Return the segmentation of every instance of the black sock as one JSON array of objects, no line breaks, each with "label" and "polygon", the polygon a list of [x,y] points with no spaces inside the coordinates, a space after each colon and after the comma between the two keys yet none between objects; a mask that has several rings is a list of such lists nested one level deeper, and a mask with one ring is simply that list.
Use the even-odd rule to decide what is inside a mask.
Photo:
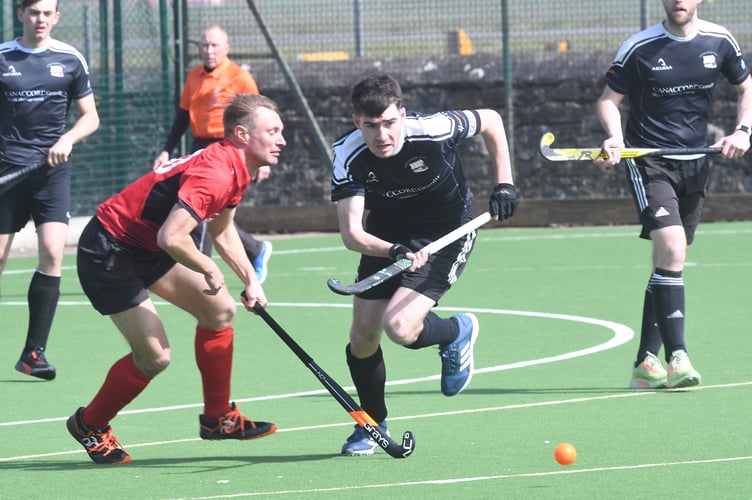
[{"label": "black sock", "polygon": [[29,323],[24,353],[25,354],[37,348],[45,349],[60,294],[60,286],[61,278],[57,276],[49,276],[38,271],[34,273],[30,283],[27,296],[29,313]]},{"label": "black sock", "polygon": [[456,339],[459,333],[459,326],[457,322],[449,317],[445,319],[441,318],[433,312],[429,312],[423,322],[423,329],[418,338],[413,344],[406,346],[411,349],[419,349],[434,345],[445,345],[450,343]]},{"label": "black sock", "polygon": [[662,340],[660,330],[657,323],[654,305],[654,299],[649,282],[645,291],[642,320],[640,340],[635,367],[644,360],[648,352],[657,356],[662,345]]},{"label": "black sock", "polygon": [[651,277],[650,284],[653,295],[656,318],[660,329],[665,351],[664,354],[666,361],[670,360],[672,352],[676,350],[686,350],[684,342],[685,296],[684,283],[680,273],[657,268]]},{"label": "black sock", "polygon": [[367,358],[359,359],[352,355],[349,343],[346,348],[347,363],[363,409],[378,422],[384,421],[388,415],[385,401],[385,388],[386,374],[382,351],[380,345],[376,353]]}]

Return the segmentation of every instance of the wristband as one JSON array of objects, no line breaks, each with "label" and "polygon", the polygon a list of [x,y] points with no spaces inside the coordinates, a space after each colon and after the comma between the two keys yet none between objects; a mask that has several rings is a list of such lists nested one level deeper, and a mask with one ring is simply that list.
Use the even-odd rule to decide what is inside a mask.
[{"label": "wristband", "polygon": [[737,126],[735,130],[740,130],[744,132],[749,136],[752,136],[752,130],[749,126],[741,124]]}]

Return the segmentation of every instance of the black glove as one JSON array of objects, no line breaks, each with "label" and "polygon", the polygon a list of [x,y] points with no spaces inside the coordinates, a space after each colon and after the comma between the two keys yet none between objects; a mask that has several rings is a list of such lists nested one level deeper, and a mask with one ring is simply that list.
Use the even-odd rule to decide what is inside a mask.
[{"label": "black glove", "polygon": [[410,252],[412,254],[413,250],[405,245],[400,243],[394,243],[389,250],[389,256],[395,261],[401,260],[405,258],[406,253]]},{"label": "black glove", "polygon": [[512,217],[518,204],[518,190],[514,185],[507,183],[500,183],[494,188],[489,201],[489,209],[492,216],[498,216],[498,220],[505,220]]}]

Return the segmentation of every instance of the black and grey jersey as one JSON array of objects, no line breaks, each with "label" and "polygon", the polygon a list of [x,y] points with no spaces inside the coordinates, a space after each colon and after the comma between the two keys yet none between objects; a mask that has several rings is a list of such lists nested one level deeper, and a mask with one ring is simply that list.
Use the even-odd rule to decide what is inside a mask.
[{"label": "black and grey jersey", "polygon": [[712,96],[719,72],[733,85],[743,82],[750,75],[739,46],[728,30],[716,24],[700,20],[698,30],[692,37],[680,38],[669,33],[660,23],[632,36],[621,47],[605,78],[607,84],[612,90],[628,96],[629,112],[625,133],[625,143],[631,147],[702,147],[706,145],[707,126]]},{"label": "black and grey jersey", "polygon": [[478,113],[472,110],[451,110],[433,114],[410,114],[406,119],[403,133],[404,141],[399,152],[388,158],[378,158],[370,152],[359,130],[355,130],[338,139],[333,145],[333,172],[331,186],[331,200],[335,202],[353,196],[365,196],[365,209],[373,211],[394,211],[401,219],[407,218],[412,222],[438,223],[445,222],[447,218],[455,219],[462,215],[472,202],[472,193],[468,187],[456,147],[462,141],[479,133],[480,121]]},{"label": "black and grey jersey", "polygon": [[20,45],[18,39],[0,44],[0,151],[2,161],[17,165],[40,164],[46,157],[49,150],[65,131],[67,117],[71,102],[82,98],[92,93],[87,65],[81,54],[72,46],[53,39],[42,49],[27,49]]}]

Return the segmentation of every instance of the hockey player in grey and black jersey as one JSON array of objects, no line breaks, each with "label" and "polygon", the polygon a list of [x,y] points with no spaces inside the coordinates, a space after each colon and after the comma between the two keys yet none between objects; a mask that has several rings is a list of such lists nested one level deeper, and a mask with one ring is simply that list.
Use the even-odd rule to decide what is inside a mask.
[{"label": "hockey player in grey and black jersey", "polygon": [[[749,148],[752,123],[752,80],[738,44],[724,27],[699,19],[697,9],[702,0],[662,0],[666,16],[664,21],[631,37],[623,44],[606,76],[606,86],[598,102],[598,115],[608,135],[602,146],[609,158],[597,162],[606,165],[616,165],[620,160],[619,147],[673,148],[706,146],[711,99],[720,73],[738,90],[737,126],[734,131],[714,143],[727,158],[741,158]],[[652,271],[645,293],[641,337],[629,386],[635,388],[686,387],[699,384],[702,378],[689,361],[684,337],[685,296],[682,274],[688,248],[691,244],[700,219],[709,172],[709,159],[702,154],[668,157],[645,157],[626,160],[627,177],[642,227],[640,237],[653,240]],[[629,103],[629,114],[623,136],[619,105],[626,95]],[[657,356],[662,346],[668,367],[666,371]]]},{"label": "hockey player in grey and black jersey", "polygon": [[[380,342],[383,330],[392,341],[411,349],[438,346],[442,364],[441,391],[448,396],[458,394],[469,384],[473,367],[473,346],[479,330],[478,321],[473,314],[458,314],[450,318],[441,318],[431,310],[459,277],[473,248],[475,231],[429,256],[417,251],[427,242],[435,240],[473,218],[472,194],[468,188],[456,149],[458,143],[472,136],[481,135],[494,165],[493,191],[490,202],[490,214],[499,221],[511,217],[517,205],[517,191],[513,184],[507,140],[500,114],[490,109],[449,111],[428,115],[408,115],[402,104],[400,85],[390,75],[374,75],[359,82],[352,91],[353,119],[357,129],[335,142],[331,199],[336,202],[340,233],[346,247],[361,254],[358,279],[368,276],[404,256],[413,262],[406,272],[356,296],[353,305],[353,318],[346,358],[363,409],[386,429],[385,368]],[[340,450],[345,455],[370,455],[377,445],[363,429],[357,425]]]},{"label": "hockey player in grey and black jersey", "polygon": [[[28,289],[29,323],[25,344],[16,368],[19,372],[46,380],[53,380],[56,375],[56,368],[46,361],[45,351],[60,292],[60,284],[70,205],[71,168],[70,157],[74,145],[98,129],[99,119],[90,83],[87,65],[79,52],[71,46],[50,37],[51,31],[59,19],[58,0],[20,0],[18,13],[24,34],[19,38],[0,44],[0,176],[14,178],[11,182],[0,186],[0,274],[4,270],[15,234],[32,218],[36,226],[39,262]],[[66,131],[68,113],[72,103],[80,114],[71,127]]]}]

